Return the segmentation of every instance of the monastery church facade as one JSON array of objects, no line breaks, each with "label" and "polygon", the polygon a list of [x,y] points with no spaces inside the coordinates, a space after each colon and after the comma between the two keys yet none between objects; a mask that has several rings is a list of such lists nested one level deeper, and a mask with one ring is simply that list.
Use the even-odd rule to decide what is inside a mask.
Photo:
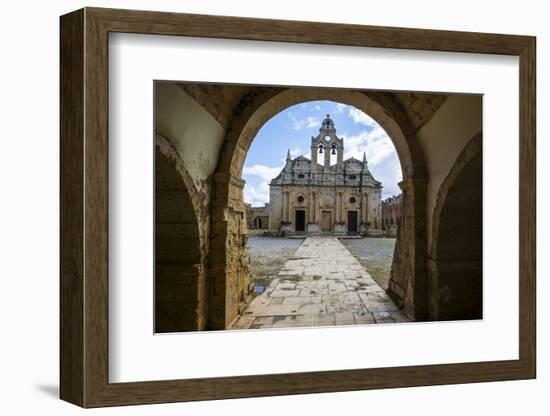
[{"label": "monastery church facade", "polygon": [[[270,231],[283,234],[304,233],[311,234],[330,233],[338,235],[351,234],[378,236],[382,234],[381,205],[382,184],[374,178],[369,170],[365,153],[362,162],[352,157],[343,161],[344,149],[344,139],[337,136],[333,120],[328,115],[323,121],[317,136],[311,138],[311,160],[303,156],[291,159],[289,151],[283,170],[270,182],[269,227]],[[336,155],[336,163],[331,165],[331,155]]]}]

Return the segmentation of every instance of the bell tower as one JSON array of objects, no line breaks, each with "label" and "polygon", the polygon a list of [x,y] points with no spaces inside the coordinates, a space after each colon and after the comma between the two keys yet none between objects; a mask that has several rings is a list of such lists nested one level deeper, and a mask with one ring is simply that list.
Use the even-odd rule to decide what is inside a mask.
[{"label": "bell tower", "polygon": [[318,161],[318,155],[323,155],[324,161],[323,165],[326,169],[330,168],[330,154],[337,155],[337,169],[341,169],[343,162],[343,139],[337,136],[334,122],[328,113],[326,117],[323,121],[319,130],[317,137],[312,137],[311,148],[312,162],[316,168]]}]

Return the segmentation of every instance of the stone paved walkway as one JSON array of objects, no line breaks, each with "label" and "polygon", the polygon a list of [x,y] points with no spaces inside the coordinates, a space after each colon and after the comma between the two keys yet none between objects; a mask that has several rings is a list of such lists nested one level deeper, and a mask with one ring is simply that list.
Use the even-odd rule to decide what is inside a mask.
[{"label": "stone paved walkway", "polygon": [[347,325],[404,322],[408,321],[382,289],[376,283],[369,274],[339,241],[332,237],[308,237],[269,285],[263,294],[253,300],[241,317],[237,319],[229,329],[245,329]]}]

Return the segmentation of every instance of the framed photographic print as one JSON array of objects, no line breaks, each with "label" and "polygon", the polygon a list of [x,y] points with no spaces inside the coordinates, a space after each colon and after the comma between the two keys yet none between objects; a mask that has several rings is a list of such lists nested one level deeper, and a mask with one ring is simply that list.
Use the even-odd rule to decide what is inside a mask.
[{"label": "framed photographic print", "polygon": [[535,378],[536,372],[535,289],[535,37],[89,8],[61,16],[61,399],[85,407],[92,407]]}]

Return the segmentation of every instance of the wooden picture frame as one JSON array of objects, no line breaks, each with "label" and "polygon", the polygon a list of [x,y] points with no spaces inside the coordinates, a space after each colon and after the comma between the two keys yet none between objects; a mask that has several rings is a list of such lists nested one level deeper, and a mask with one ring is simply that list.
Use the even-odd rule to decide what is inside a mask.
[{"label": "wooden picture frame", "polygon": [[[336,24],[92,8],[84,8],[61,17],[61,93],[61,159],[60,358],[60,395],[62,399],[83,407],[92,407],[312,393],[536,378],[536,298],[535,251],[536,247],[535,54],[535,37],[522,36]],[[520,69],[520,176],[519,331],[519,360],[514,360],[297,373],[122,383],[109,383],[108,374],[108,38],[109,32],[286,42],[509,55],[518,56]]]}]

